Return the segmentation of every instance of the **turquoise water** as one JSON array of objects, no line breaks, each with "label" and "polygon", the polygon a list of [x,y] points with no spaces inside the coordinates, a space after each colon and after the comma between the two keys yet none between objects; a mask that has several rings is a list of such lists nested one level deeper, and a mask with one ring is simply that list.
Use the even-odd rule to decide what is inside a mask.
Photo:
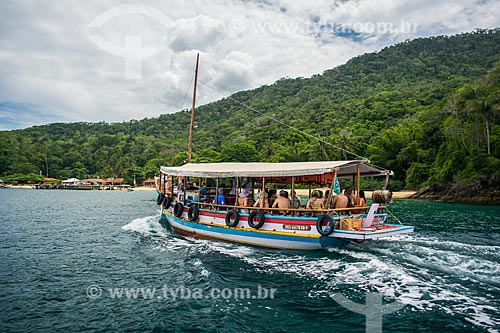
[{"label": "turquoise water", "polygon": [[[396,301],[405,306],[401,310],[383,316],[383,332],[437,331],[442,332],[497,332],[500,328],[500,207],[470,206],[406,200],[396,201],[392,208],[403,222],[417,226],[415,234],[345,248],[313,252],[278,251],[178,237],[160,224],[154,193],[106,191],[102,192],[0,189],[0,332],[142,331],[297,332],[365,332],[366,316],[349,311],[332,298],[341,295],[362,305],[371,295],[380,295],[384,304]],[[251,294],[234,298],[235,288],[248,288]],[[149,293],[130,294],[130,288],[150,288]],[[264,297],[264,289],[269,293],[273,288],[275,297]],[[129,288],[129,298],[123,288]]]}]

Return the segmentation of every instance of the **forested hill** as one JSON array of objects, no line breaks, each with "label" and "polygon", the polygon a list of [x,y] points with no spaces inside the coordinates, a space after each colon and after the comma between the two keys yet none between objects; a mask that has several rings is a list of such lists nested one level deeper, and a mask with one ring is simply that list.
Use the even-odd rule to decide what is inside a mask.
[{"label": "forested hill", "polygon": [[[426,185],[489,179],[500,167],[500,30],[478,31],[449,37],[445,36],[417,39],[386,48],[377,53],[367,54],[352,59],[345,64],[310,78],[282,79],[271,85],[237,93],[227,98],[199,107],[196,111],[196,129],[194,135],[194,162],[225,161],[298,161],[354,158],[331,146],[309,138],[274,121],[270,117],[369,159],[374,163],[394,170],[402,187],[416,188]],[[182,164],[186,154],[190,111],[185,110],[174,114],[165,114],[155,118],[119,123],[89,123],[53,124],[20,130],[0,132],[0,175],[43,173],[55,178],[101,176],[123,176],[130,180],[134,170],[143,178],[156,174],[159,164]]]}]

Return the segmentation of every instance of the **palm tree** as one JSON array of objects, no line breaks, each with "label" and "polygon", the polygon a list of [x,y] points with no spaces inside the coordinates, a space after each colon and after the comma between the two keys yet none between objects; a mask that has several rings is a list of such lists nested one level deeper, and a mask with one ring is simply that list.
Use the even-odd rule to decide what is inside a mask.
[{"label": "palm tree", "polygon": [[491,156],[491,140],[490,136],[491,130],[491,122],[494,116],[500,109],[500,90],[495,91],[495,90],[488,89],[492,87],[487,84],[482,84],[476,88],[469,87],[465,87],[461,95],[464,100],[464,106],[466,111],[475,114],[481,115],[485,123],[486,142],[487,148],[487,154]]}]

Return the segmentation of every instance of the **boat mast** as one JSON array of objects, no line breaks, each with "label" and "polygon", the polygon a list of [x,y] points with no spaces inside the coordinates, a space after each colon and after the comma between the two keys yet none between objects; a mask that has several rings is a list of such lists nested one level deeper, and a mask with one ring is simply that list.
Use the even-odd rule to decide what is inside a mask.
[{"label": "boat mast", "polygon": [[194,123],[194,116],[196,101],[196,96],[197,82],[198,72],[199,56],[199,52],[197,55],[195,74],[194,85],[193,100],[191,118],[190,126],[189,139],[189,145],[187,158],[187,162],[191,164],[192,148],[193,135]]}]

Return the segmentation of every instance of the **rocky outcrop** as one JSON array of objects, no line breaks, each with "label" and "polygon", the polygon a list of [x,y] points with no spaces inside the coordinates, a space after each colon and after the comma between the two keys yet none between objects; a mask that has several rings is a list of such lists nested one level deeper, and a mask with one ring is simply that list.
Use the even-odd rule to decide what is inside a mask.
[{"label": "rocky outcrop", "polygon": [[458,182],[444,186],[434,185],[417,191],[411,198],[425,199],[449,202],[490,205],[500,205],[500,174],[496,173],[495,174],[479,178],[473,181],[466,183],[462,183]]}]

